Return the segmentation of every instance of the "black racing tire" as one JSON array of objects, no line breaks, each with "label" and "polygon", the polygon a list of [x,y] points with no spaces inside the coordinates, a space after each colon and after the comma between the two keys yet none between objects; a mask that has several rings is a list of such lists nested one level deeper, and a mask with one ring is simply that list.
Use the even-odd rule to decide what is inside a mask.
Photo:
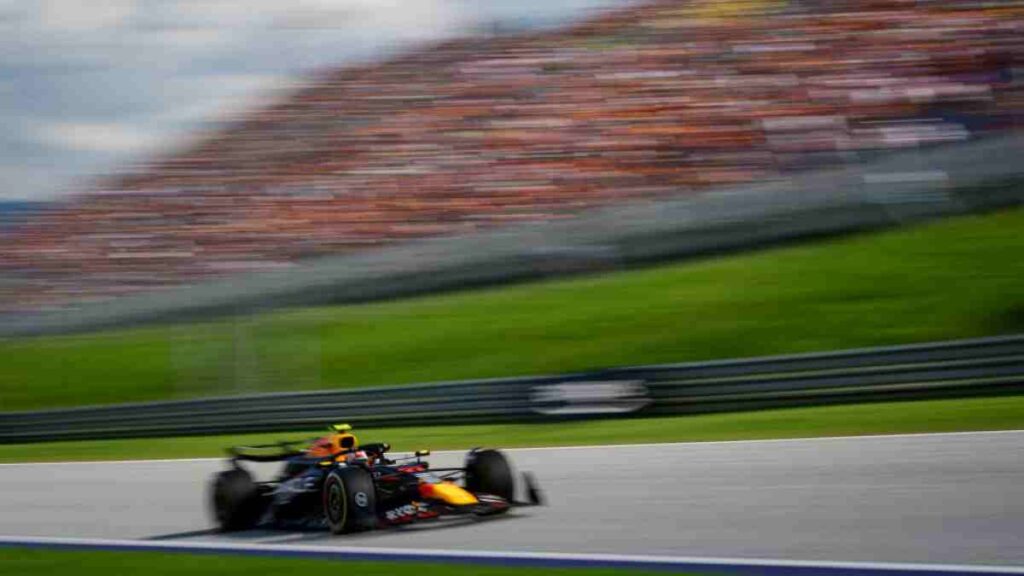
[{"label": "black racing tire", "polygon": [[335,534],[342,534],[374,529],[377,525],[375,485],[371,474],[363,468],[349,467],[339,467],[329,473],[323,484],[323,500],[324,514],[331,531]]},{"label": "black racing tire", "polygon": [[471,492],[489,494],[500,497],[510,502],[514,501],[515,489],[515,481],[511,466],[504,454],[497,450],[488,449],[470,452],[467,456],[465,465],[466,471],[465,480],[466,488]]},{"label": "black racing tire", "polygon": [[248,472],[239,468],[223,471],[216,474],[212,483],[211,494],[211,505],[214,517],[220,529],[225,532],[250,529],[256,526],[265,508],[264,501],[260,494],[259,487]]}]

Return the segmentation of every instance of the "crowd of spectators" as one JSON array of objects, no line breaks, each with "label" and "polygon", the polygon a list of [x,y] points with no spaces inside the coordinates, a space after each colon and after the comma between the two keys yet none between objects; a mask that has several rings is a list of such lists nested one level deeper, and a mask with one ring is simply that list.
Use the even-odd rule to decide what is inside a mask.
[{"label": "crowd of spectators", "polygon": [[889,150],[965,140],[1020,127],[1024,112],[1024,2],[959,0],[733,1],[671,0],[617,10],[562,31],[453,41],[369,66],[323,72],[280,103],[251,112],[187,149],[127,174],[105,179],[102,185],[11,230],[0,230],[0,311],[51,307],[69,302],[168,287],[237,272],[291,266],[305,258],[343,253],[420,237],[471,232],[512,222],[568,218],[586,208],[695,192],[708,187],[774,179],[791,171],[854,162]]}]

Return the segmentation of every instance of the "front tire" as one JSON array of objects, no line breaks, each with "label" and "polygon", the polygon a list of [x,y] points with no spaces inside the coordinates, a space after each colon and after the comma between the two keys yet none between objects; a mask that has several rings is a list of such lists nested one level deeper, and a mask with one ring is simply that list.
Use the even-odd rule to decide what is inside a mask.
[{"label": "front tire", "polygon": [[213,479],[211,494],[211,506],[220,530],[224,532],[250,529],[256,526],[264,509],[263,500],[260,495],[258,486],[249,473],[243,469],[238,468],[218,473]]},{"label": "front tire", "polygon": [[514,501],[515,487],[515,482],[511,467],[505,455],[497,450],[481,450],[469,453],[466,460],[466,474],[465,478],[466,488],[471,492],[478,492],[498,496],[509,502]]},{"label": "front tire", "polygon": [[325,518],[333,534],[339,534],[355,532],[373,529],[377,522],[376,514],[375,487],[372,477],[369,472],[361,468],[340,467],[330,472],[323,485],[323,502]]}]

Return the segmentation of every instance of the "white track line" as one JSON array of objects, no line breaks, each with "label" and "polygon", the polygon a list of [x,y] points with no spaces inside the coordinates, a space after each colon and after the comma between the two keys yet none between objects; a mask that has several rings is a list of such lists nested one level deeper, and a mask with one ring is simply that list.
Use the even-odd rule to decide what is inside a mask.
[{"label": "white track line", "polygon": [[38,546],[61,548],[178,551],[273,554],[297,556],[305,555],[323,557],[335,556],[339,558],[365,556],[401,560],[439,560],[486,561],[515,560],[557,564],[585,563],[597,565],[604,564],[648,566],[657,565],[683,568],[696,565],[741,568],[809,568],[855,570],[868,572],[881,570],[915,572],[956,573],[1024,574],[1024,567],[1005,566],[846,562],[707,557],[528,552],[466,551],[420,549],[394,549],[363,547],[333,547],[302,545],[266,545],[239,543],[190,543],[104,539],[0,536],[0,546]]},{"label": "white track line", "polygon": [[[723,445],[748,444],[799,443],[859,440],[877,440],[930,437],[942,438],[946,437],[1013,434],[1024,434],[1024,429],[1005,430],[975,431],[927,433],[878,434],[812,437],[777,438],[742,440],[720,440],[648,443],[597,445],[577,445],[557,447],[531,447],[503,448],[502,451],[545,451],[552,450],[599,449],[603,450],[621,448],[686,446],[691,447]],[[437,453],[448,452],[465,452],[463,451],[437,451]]]},{"label": "white track line", "polygon": [[[933,437],[937,438],[994,435],[1024,434],[1024,429],[1008,430],[972,431],[955,432],[860,435],[742,440],[722,440],[593,445],[576,445],[564,446],[500,448],[506,452],[584,450],[593,449],[597,450],[630,449],[641,447],[691,447],[746,444],[804,443],[861,440],[878,440]],[[12,466],[61,465],[89,465],[212,462],[227,460],[227,455],[220,457],[169,459],[96,460],[80,461],[47,461],[0,463],[0,467]],[[461,454],[466,452],[469,448],[460,450],[434,450],[431,454]]]},{"label": "white track line", "polygon": [[178,463],[201,462],[215,462],[227,460],[227,455],[223,457],[187,458],[177,459],[162,459],[104,460],[62,461],[44,461],[0,463],[0,467],[34,466],[45,465],[100,465],[125,464]]}]

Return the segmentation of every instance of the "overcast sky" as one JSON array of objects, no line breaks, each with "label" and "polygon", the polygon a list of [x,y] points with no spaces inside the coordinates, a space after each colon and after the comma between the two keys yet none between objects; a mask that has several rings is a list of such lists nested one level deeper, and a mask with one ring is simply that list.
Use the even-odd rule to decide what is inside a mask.
[{"label": "overcast sky", "polygon": [[552,25],[587,14],[591,10],[624,3],[620,0],[97,0],[0,0],[0,200],[52,199],[76,190],[88,175],[106,172],[174,144],[205,120],[216,119],[227,110],[250,107],[285,87],[305,70],[375,58],[423,42],[467,33],[495,20],[521,25]]}]

